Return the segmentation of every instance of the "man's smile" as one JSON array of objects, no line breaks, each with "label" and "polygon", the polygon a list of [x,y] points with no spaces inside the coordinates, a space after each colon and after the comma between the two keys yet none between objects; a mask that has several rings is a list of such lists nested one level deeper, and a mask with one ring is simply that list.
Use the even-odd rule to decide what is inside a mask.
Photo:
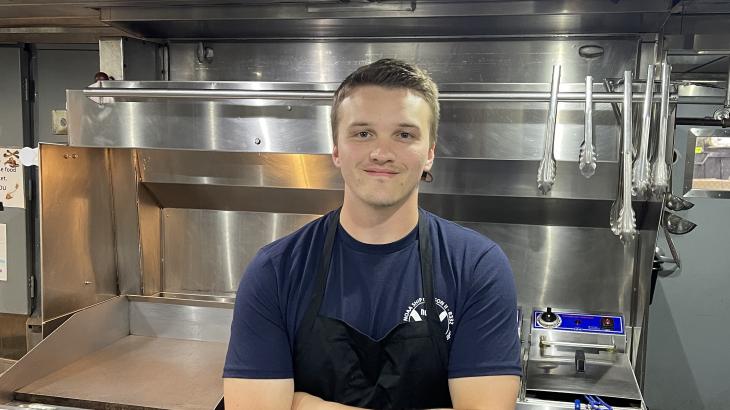
[{"label": "man's smile", "polygon": [[388,177],[393,177],[399,174],[399,172],[388,168],[369,167],[369,168],[364,169],[364,172],[371,176]]}]

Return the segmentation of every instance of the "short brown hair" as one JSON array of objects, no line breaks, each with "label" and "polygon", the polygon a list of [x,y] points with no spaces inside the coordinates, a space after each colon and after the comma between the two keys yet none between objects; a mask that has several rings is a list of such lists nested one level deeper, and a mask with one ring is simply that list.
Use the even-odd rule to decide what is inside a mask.
[{"label": "short brown hair", "polygon": [[429,140],[431,147],[436,143],[440,111],[438,100],[438,89],[436,84],[426,72],[413,65],[394,59],[382,59],[359,68],[348,76],[340,85],[334,95],[331,113],[331,125],[334,145],[337,145],[337,134],[338,110],[343,100],[349,96],[359,86],[373,85],[388,88],[403,88],[417,92],[430,106],[432,113]]}]

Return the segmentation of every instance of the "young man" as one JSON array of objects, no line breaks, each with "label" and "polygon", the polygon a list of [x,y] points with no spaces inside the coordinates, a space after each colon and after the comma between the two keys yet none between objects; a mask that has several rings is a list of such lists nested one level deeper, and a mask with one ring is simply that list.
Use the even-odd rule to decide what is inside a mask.
[{"label": "young man", "polygon": [[346,182],[343,207],[262,248],[247,268],[238,291],[224,376],[224,391],[227,409],[283,409],[407,408],[514,409],[519,385],[520,367],[515,288],[508,261],[499,247],[483,236],[418,208],[418,181],[429,178],[433,161],[439,116],[437,86],[424,72],[403,62],[387,59],[359,68],[342,83],[335,94],[331,120],[334,139],[333,160]]}]

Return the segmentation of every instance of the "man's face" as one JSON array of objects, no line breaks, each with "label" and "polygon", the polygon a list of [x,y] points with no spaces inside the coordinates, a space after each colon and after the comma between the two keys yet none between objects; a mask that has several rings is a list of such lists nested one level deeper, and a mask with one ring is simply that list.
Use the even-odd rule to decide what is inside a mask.
[{"label": "man's face", "polygon": [[417,188],[423,172],[431,169],[434,157],[434,149],[429,142],[430,123],[432,114],[428,103],[417,93],[404,88],[386,88],[378,86],[359,86],[339,106],[337,130],[337,143],[332,153],[334,164],[341,170],[346,186],[346,192],[354,195],[355,199],[374,207],[388,207],[401,204],[413,195],[417,195]]}]

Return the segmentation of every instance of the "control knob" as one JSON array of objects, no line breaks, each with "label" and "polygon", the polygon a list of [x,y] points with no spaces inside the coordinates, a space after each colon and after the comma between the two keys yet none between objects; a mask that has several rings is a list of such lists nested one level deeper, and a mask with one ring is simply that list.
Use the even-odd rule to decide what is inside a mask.
[{"label": "control knob", "polygon": [[542,327],[549,328],[555,328],[561,324],[561,320],[560,316],[552,312],[552,307],[547,307],[546,311],[542,312],[538,317],[537,321]]}]

